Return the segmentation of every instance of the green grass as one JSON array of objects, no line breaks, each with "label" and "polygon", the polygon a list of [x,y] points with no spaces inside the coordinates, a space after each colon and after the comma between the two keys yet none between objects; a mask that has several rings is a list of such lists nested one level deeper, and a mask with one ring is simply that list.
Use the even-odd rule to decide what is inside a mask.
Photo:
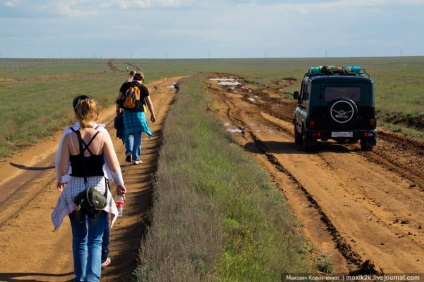
[{"label": "green grass", "polygon": [[381,122],[381,126],[388,130],[396,133],[400,133],[406,136],[411,136],[420,139],[424,139],[424,132],[422,131],[416,130],[400,125],[390,124],[392,123]]},{"label": "green grass", "polygon": [[85,93],[91,95],[97,99],[101,107],[106,107],[112,104],[118,92],[119,87],[115,86],[122,82],[122,77],[119,79],[111,73],[85,73],[45,80],[40,76],[32,78],[28,77],[14,84],[1,87],[0,92],[0,120],[5,121],[0,124],[0,158],[11,156],[16,150],[27,147],[52,134],[54,131],[62,129],[65,124],[69,124],[74,118],[71,110],[72,100],[76,95]]},{"label": "green grass", "polygon": [[[394,124],[403,132],[407,131],[407,127],[416,127],[421,133],[424,122],[424,69],[424,57],[389,57],[385,58],[285,58],[275,59],[271,58],[253,59],[6,59],[0,58],[0,120],[4,121],[0,125],[0,161],[21,149],[30,146],[48,136],[54,131],[62,128],[74,118],[69,110],[73,97],[83,93],[91,95],[99,101],[101,106],[106,107],[113,104],[120,85],[126,78],[126,67],[139,66],[146,76],[146,83],[167,77],[184,76],[191,76],[199,73],[212,72],[242,76],[250,83],[260,88],[264,88],[275,81],[281,81],[287,78],[295,78],[298,82],[286,88],[282,95],[290,97],[294,90],[298,90],[303,74],[310,66],[327,64],[360,65],[368,71],[375,83],[376,108],[381,124]],[[109,64],[113,64],[117,70],[110,69]]]},{"label": "green grass", "polygon": [[310,272],[303,241],[296,233],[296,222],[290,212],[280,191],[269,183],[265,174],[257,168],[253,159],[244,153],[242,148],[232,142],[231,137],[213,115],[205,110],[209,101],[203,85],[204,76],[196,76],[182,80],[180,91],[167,119],[164,131],[164,144],[160,152],[159,167],[155,189],[155,202],[152,215],[153,222],[140,253],[141,265],[134,273],[137,281],[197,281],[201,280],[234,281],[280,281],[281,273]]}]

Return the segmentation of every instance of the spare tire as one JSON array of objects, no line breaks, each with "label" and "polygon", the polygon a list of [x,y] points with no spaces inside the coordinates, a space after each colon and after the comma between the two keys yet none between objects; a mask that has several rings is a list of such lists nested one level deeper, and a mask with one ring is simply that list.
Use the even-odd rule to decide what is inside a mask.
[{"label": "spare tire", "polygon": [[335,100],[330,103],[328,109],[328,115],[331,121],[339,125],[344,125],[348,124],[354,120],[357,115],[358,111],[357,104],[356,106],[355,102],[348,98],[343,97]]}]

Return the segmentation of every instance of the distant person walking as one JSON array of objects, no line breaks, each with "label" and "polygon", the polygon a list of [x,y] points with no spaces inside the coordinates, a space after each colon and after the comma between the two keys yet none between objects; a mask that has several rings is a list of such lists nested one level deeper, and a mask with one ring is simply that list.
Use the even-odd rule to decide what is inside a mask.
[{"label": "distant person walking", "polygon": [[[132,82],[135,74],[136,72],[133,70],[131,70],[128,74],[127,82]],[[128,68],[127,69],[128,71]]]},{"label": "distant person walking", "polygon": [[[101,274],[101,256],[103,236],[106,218],[109,212],[112,216],[112,226],[118,213],[111,192],[109,191],[103,168],[105,162],[117,186],[117,195],[125,195],[126,191],[119,163],[109,134],[103,130],[95,129],[98,116],[97,102],[90,98],[79,100],[75,108],[75,112],[80,126],[76,132],[70,132],[64,136],[59,149],[59,160],[57,164],[57,189],[62,192],[52,213],[52,221],[55,229],[59,228],[65,216],[69,216],[72,229],[73,241],[72,245],[74,262],[75,281],[99,281]],[[106,193],[108,204],[96,218],[91,218],[77,210],[74,201],[75,196],[88,187],[93,187],[101,193]],[[70,176],[65,187],[63,179],[69,172]],[[83,140],[80,144],[78,133]],[[79,157],[81,151],[84,158]],[[90,166],[85,166],[88,162]]]},{"label": "distant person walking", "polygon": [[[140,72],[136,72],[134,75],[133,81],[124,83],[120,88],[116,101],[116,115],[121,115],[121,109],[123,109],[123,141],[125,145],[126,161],[135,164],[139,164],[143,161],[140,160],[142,142],[141,137],[142,132],[146,133],[150,138],[152,135],[148,122],[147,122],[144,110],[143,103],[146,103],[151,115],[150,120],[154,123],[156,119],[154,109],[147,87],[143,85],[144,79],[144,75]],[[134,108],[130,108],[126,107],[124,101],[122,101],[124,96],[131,87],[137,87],[139,91],[140,96]]]}]

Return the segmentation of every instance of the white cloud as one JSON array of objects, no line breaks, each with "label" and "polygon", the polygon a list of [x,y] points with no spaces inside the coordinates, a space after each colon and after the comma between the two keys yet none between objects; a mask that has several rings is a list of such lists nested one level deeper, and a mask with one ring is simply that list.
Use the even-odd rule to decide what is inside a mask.
[{"label": "white cloud", "polygon": [[112,8],[117,7],[121,9],[139,9],[139,8],[143,9],[147,8],[164,7],[181,7],[186,6],[192,4],[196,0],[110,0],[110,1],[100,4],[104,7],[110,7]]},{"label": "white cloud", "polygon": [[12,7],[16,6],[16,1],[5,1],[4,4],[4,6],[8,7]]},{"label": "white cloud", "polygon": [[89,9],[82,7],[78,7],[82,5],[78,5],[83,1],[68,1],[64,3],[60,3],[60,5],[57,1],[53,6],[53,11],[60,15],[68,17],[84,17],[95,16],[99,14],[98,10],[93,9]]},{"label": "white cloud", "polygon": [[[207,56],[210,52],[213,57],[256,57],[265,55],[283,57],[323,56],[327,51],[329,56],[377,55],[384,49],[384,55],[390,54],[397,55],[402,48],[407,55],[408,51],[416,55],[423,55],[424,45],[421,28],[424,24],[424,0],[406,0],[402,1],[388,0],[260,0],[217,0],[213,1],[197,0],[70,0],[66,1],[48,0],[0,0],[0,48],[3,56],[24,56],[30,52],[35,56],[57,56],[60,52],[65,56],[90,56],[94,53],[103,56],[125,56],[164,57],[166,53],[171,57],[186,57]],[[133,48],[127,46],[130,41],[136,41]]]}]

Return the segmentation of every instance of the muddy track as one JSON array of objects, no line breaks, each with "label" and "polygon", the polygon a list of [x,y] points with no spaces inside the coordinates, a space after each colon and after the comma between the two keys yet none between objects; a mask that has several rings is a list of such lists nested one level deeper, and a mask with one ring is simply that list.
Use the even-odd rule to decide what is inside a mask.
[{"label": "muddy track", "polygon": [[[206,82],[216,110],[222,121],[234,135],[235,140],[254,156],[284,194],[296,215],[304,227],[300,229],[310,244],[318,249],[312,256],[325,256],[334,266],[336,273],[418,273],[423,272],[422,262],[424,258],[423,226],[424,216],[422,209],[424,203],[423,174],[417,172],[423,170],[423,142],[403,136],[380,131],[378,145],[373,152],[361,152],[359,144],[347,145],[340,145],[329,142],[310,154],[304,153],[294,144],[292,118],[295,105],[294,101],[282,98],[278,91],[267,89],[256,89],[238,77],[233,77],[241,82],[241,86],[220,86],[215,79]],[[229,77],[221,74],[214,74],[212,78]]]},{"label": "muddy track", "polygon": [[[111,60],[108,60],[107,64],[110,70],[114,72],[124,72],[129,70],[124,70],[120,69],[116,66],[114,64],[114,59],[109,59]],[[140,71],[141,69],[141,67],[137,65],[132,64],[124,61],[123,63],[131,67],[131,70]]]},{"label": "muddy track", "polygon": [[[60,193],[55,188],[54,158],[62,132],[57,132],[47,139],[26,151],[15,154],[8,162],[0,163],[0,204],[2,208],[0,215],[0,281],[73,281],[72,241],[69,221],[66,217],[61,227],[54,232],[50,217]],[[156,123],[149,123],[154,137],[149,139],[143,134],[142,152],[141,157],[143,163],[135,166],[125,162],[124,147],[121,140],[115,137],[116,132],[113,128],[113,121],[115,114],[115,104],[103,109],[99,118],[99,123],[104,123],[110,134],[119,160],[128,192],[123,217],[119,218],[111,230],[110,256],[112,260],[111,265],[102,272],[102,281],[130,281],[132,271],[137,267],[140,239],[145,234],[152,202],[152,189],[153,177],[157,168],[157,162],[162,139],[162,129],[170,106],[174,99],[176,91],[169,87],[172,81],[177,81],[181,78],[169,78],[147,84],[156,113]],[[112,194],[116,191],[112,184]]]}]

